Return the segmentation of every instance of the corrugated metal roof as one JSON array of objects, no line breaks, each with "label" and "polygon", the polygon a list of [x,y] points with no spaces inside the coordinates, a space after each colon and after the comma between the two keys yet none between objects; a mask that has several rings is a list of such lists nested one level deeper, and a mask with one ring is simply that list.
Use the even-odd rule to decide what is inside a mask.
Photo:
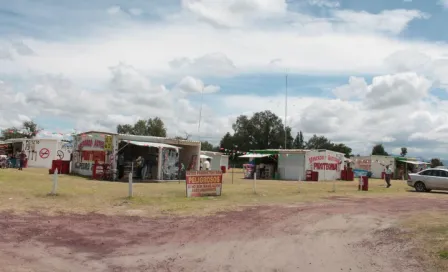
[{"label": "corrugated metal roof", "polygon": [[205,154],[208,155],[206,154],[211,155],[209,154],[215,155],[219,155],[223,156],[226,155],[220,152],[210,151],[201,151],[201,154]]},{"label": "corrugated metal roof", "polygon": [[134,135],[122,134],[118,134],[118,138],[124,140],[146,141],[150,141],[162,143],[173,144],[177,144],[194,146],[198,146],[202,143],[198,141],[176,139],[165,137],[148,136]]}]

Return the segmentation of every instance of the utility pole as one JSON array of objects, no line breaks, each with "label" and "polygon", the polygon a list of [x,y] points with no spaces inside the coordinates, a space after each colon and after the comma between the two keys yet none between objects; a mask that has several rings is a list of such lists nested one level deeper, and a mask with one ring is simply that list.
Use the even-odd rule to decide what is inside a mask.
[{"label": "utility pole", "polygon": [[287,149],[287,135],[286,131],[287,125],[287,106],[288,88],[288,74],[286,70],[285,81],[285,112],[284,129],[285,134],[284,145],[284,149]]},{"label": "utility pole", "polygon": [[202,113],[203,99],[204,87],[203,85],[201,92],[200,109],[199,114],[198,129],[198,133],[199,141],[201,141],[200,129],[201,123]]}]

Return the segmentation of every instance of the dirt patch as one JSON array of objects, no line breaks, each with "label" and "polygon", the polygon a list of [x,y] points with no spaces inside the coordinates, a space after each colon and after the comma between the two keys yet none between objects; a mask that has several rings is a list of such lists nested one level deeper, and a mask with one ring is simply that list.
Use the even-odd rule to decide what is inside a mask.
[{"label": "dirt patch", "polygon": [[329,203],[302,204],[295,206],[264,206],[250,207],[241,211],[228,212],[206,217],[166,217],[152,218],[108,216],[98,214],[46,216],[37,214],[15,215],[8,213],[0,213],[0,271],[316,271],[423,271],[418,256],[411,255],[415,247],[411,241],[401,238],[404,231],[395,226],[397,218],[422,207],[444,210],[448,209],[448,203],[444,200],[411,198],[391,199],[366,199],[334,199]]}]

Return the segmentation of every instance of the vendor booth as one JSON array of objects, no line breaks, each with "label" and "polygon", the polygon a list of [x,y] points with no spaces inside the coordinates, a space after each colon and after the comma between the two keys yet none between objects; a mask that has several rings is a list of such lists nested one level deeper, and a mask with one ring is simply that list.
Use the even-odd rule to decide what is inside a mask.
[{"label": "vendor booth", "polygon": [[245,178],[253,178],[255,172],[257,174],[257,178],[266,179],[321,181],[326,180],[336,180],[341,179],[341,172],[344,168],[344,154],[327,150],[302,150],[298,149],[292,150],[269,150],[254,150],[247,154],[239,157],[251,159],[249,163],[244,165]]},{"label": "vendor booth", "polygon": [[118,134],[90,131],[75,136],[74,144],[75,148],[73,166],[73,173],[85,176],[94,176],[95,165],[99,165],[102,171],[110,171],[114,180],[127,180],[131,171],[134,180],[151,181],[165,181],[185,179],[185,171],[190,170],[199,170],[200,142],[174,139],[159,137]]},{"label": "vendor booth", "polygon": [[249,159],[249,164],[243,164],[244,177],[250,179],[254,178],[256,173],[257,179],[275,179],[275,174],[277,170],[277,159],[275,154],[270,154],[253,153],[244,155],[238,157],[241,158],[245,158]]},{"label": "vendor booth", "polygon": [[351,158],[354,164],[354,168],[355,176],[367,175],[373,178],[384,179],[386,166],[388,166],[393,172],[393,178],[402,180],[407,178],[408,173],[416,173],[426,168],[430,163],[420,161],[415,158],[402,157],[386,156],[372,155],[368,156],[353,157]]},{"label": "vendor booth", "polygon": [[46,168],[50,169],[53,165],[53,161],[70,161],[70,157],[72,150],[71,145],[59,139],[38,138],[26,139],[23,138],[19,139],[10,139],[5,142],[10,144],[9,152],[13,152],[8,155],[13,155],[12,163],[13,167],[17,165],[15,160],[18,156],[17,154],[24,150],[27,157],[25,167],[29,167]]},{"label": "vendor booth", "polygon": [[416,173],[421,171],[429,167],[430,163],[420,161],[415,158],[399,157],[395,157],[395,162],[396,168],[394,172],[395,176],[395,178],[401,180],[405,180],[408,178],[408,174],[412,173]]},{"label": "vendor booth", "polygon": [[395,158],[392,156],[388,156],[373,155],[369,156],[352,157],[354,171],[356,177],[363,176],[367,176],[379,179],[384,178],[386,166],[389,166],[392,170],[396,169]]},{"label": "vendor booth", "polygon": [[211,169],[209,170],[217,170],[228,169],[229,163],[229,155],[224,154],[219,152],[207,151],[201,151],[201,155],[200,157],[202,162],[207,159],[211,160],[210,161]]}]

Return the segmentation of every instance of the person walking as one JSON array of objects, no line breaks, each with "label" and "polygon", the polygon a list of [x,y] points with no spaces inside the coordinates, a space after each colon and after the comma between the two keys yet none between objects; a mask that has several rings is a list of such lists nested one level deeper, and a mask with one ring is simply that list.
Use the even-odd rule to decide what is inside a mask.
[{"label": "person walking", "polygon": [[392,170],[390,169],[389,165],[386,166],[385,175],[385,179],[387,184],[387,188],[391,187],[391,182],[390,184],[392,174]]},{"label": "person walking", "polygon": [[27,157],[24,151],[23,151],[19,154],[19,158],[20,164],[18,170],[23,170],[23,167],[25,163],[25,161]]}]

